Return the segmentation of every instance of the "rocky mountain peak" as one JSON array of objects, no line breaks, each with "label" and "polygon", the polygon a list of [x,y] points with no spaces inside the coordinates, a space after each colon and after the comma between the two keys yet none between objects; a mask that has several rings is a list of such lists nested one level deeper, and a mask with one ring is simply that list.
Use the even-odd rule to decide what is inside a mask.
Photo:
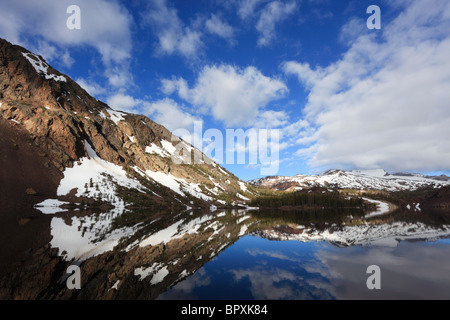
[{"label": "rocky mountain peak", "polygon": [[[67,76],[62,74],[50,66],[42,56],[33,53],[22,47],[10,43],[3,39],[0,39],[0,59],[1,63],[0,84],[1,89],[0,98],[6,101],[23,101],[27,103],[32,103],[53,108],[61,108],[66,111],[71,111],[80,112],[89,110],[93,111],[99,107],[104,108],[106,105],[99,104],[97,100],[91,96],[75,82]],[[82,103],[76,103],[77,99],[82,101]]]},{"label": "rocky mountain peak", "polygon": [[[73,181],[74,191],[65,190],[79,196],[113,197],[116,193],[117,185],[130,186],[147,194],[152,192],[160,196],[155,190],[163,189],[168,191],[168,199],[175,197],[182,203],[192,204],[191,197],[200,201],[231,204],[241,202],[248,188],[241,189],[242,182],[203,154],[200,150],[172,135],[170,131],[145,116],[113,110],[104,103],[92,97],[69,77],[52,68],[43,58],[21,47],[0,39],[0,115],[3,125],[15,126],[28,132],[30,141],[47,160],[48,167],[56,168],[65,175],[60,187],[69,175],[69,169],[81,169],[82,164],[90,168],[97,166],[98,172],[91,172],[91,177],[84,177],[85,181]],[[109,192],[90,192],[88,187],[83,194],[82,189],[94,178],[106,185],[105,176],[109,177],[114,187],[109,188]],[[202,160],[197,164],[191,165],[188,160],[195,157]],[[145,187],[140,183],[136,183],[139,179],[143,179]],[[59,191],[58,196],[66,195]],[[87,164],[89,160],[96,162]]]},{"label": "rocky mountain peak", "polygon": [[298,175],[291,177],[269,177],[248,182],[253,186],[276,190],[292,191],[318,187],[346,189],[375,190],[393,191],[408,190],[415,190],[422,187],[429,186],[438,188],[450,185],[450,178],[442,177],[431,177],[420,174],[388,174],[384,169],[366,170],[355,170],[349,171],[333,169],[318,175]]}]

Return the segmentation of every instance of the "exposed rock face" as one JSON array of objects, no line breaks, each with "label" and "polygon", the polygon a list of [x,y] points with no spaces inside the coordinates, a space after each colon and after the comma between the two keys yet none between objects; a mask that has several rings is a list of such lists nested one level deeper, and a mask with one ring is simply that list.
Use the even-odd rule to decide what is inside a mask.
[{"label": "exposed rock face", "polygon": [[[55,221],[54,213],[39,215],[36,204],[58,199],[78,208],[69,215],[61,214],[65,224],[69,226],[85,217],[97,217],[100,210],[109,218],[112,206],[118,212],[125,212],[124,204],[132,208],[146,209],[145,213],[118,215],[114,223],[124,222],[125,227],[140,226],[141,230],[147,226],[153,227],[152,221],[164,217],[169,219],[181,212],[189,216],[189,207],[207,209],[241,202],[242,195],[251,196],[241,181],[190,145],[173,136],[167,129],[144,116],[115,111],[102,102],[92,97],[74,81],[55,70],[42,58],[0,38],[0,238],[5,245],[0,246],[0,297],[10,299],[34,299],[42,297],[43,288],[47,297],[56,297],[65,284],[56,285],[70,262],[63,259],[65,249],[49,245],[55,238],[51,224]],[[92,179],[100,176],[112,193],[100,198]],[[114,256],[111,252],[94,258],[101,264],[92,263],[92,272],[96,272],[104,267],[102,258]],[[137,254],[158,254],[159,246],[136,250]],[[96,176],[89,176],[82,164],[92,165],[97,169]],[[117,292],[109,287],[98,297],[105,298]],[[201,159],[199,164],[187,164],[173,160]],[[130,187],[120,184],[120,179],[133,182]],[[69,171],[77,169],[80,176],[70,177]],[[63,183],[70,186],[62,193],[60,189]],[[121,263],[123,256],[118,255],[115,259]],[[45,289],[50,283],[52,287],[49,292]],[[135,280],[132,274],[129,279]]]},{"label": "exposed rock face", "polygon": [[[211,200],[227,194],[230,203],[235,199],[238,192],[243,193],[237,178],[222,169],[198,150],[187,144],[183,155],[183,159],[196,154],[202,159],[201,163],[196,165],[175,164],[171,156],[182,157],[172,151],[180,141],[175,139],[167,129],[144,116],[114,111],[105,104],[92,97],[74,81],[50,67],[42,57],[36,55],[23,48],[0,39],[0,119],[9,120],[9,125],[28,132],[30,141],[39,149],[39,153],[46,157],[48,167],[57,168],[61,173],[67,168],[73,167],[80,159],[88,157],[87,143],[101,159],[122,167],[129,174],[135,176],[138,171],[145,175],[147,171],[163,173],[173,179],[183,179],[186,183],[195,185],[196,191],[192,193],[199,198]],[[163,141],[172,152],[161,153],[147,150],[164,150]],[[169,196],[174,196],[172,190],[168,190]],[[144,177],[151,182],[151,177]],[[201,191],[203,198],[198,196]]]}]

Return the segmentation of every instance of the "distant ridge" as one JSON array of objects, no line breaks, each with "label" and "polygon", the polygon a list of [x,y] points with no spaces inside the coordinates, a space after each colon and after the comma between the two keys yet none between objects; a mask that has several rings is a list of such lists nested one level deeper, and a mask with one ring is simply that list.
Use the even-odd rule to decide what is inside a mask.
[{"label": "distant ridge", "polygon": [[438,188],[450,185],[450,178],[444,175],[438,176],[426,176],[422,174],[414,173],[402,173],[390,174],[381,169],[373,170],[356,170],[348,171],[333,169],[325,171],[323,174],[315,175],[297,175],[290,177],[286,176],[268,177],[249,181],[248,184],[258,187],[274,190],[283,190],[288,191],[301,190],[306,188],[321,187],[345,189],[378,190],[388,191],[415,190],[422,187],[429,186]]}]

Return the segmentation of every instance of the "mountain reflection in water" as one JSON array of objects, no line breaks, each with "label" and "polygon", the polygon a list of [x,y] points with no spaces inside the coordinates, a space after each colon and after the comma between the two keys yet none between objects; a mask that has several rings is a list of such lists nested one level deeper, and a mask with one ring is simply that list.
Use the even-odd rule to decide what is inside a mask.
[{"label": "mountain reflection in water", "polygon": [[[339,248],[325,242],[300,243],[296,241],[272,241],[247,235],[230,248],[208,263],[195,274],[162,294],[158,299],[247,299],[267,300],[344,299],[450,299],[450,277],[448,273],[450,262],[450,242],[440,240],[432,243],[410,242],[402,242],[396,247],[351,247]],[[381,268],[381,290],[369,290],[365,284],[370,274],[366,274],[367,267],[375,264]]]},{"label": "mountain reflection in water", "polygon": [[[122,208],[103,213],[66,212],[54,215],[50,224],[52,238],[49,244],[35,251],[23,265],[7,276],[1,275],[0,298],[41,299],[301,299],[368,299],[425,298],[450,299],[449,287],[450,243],[450,225],[446,219],[436,219],[447,223],[437,225],[425,215],[407,219],[395,214],[366,220],[363,213],[354,210],[334,212],[322,210],[317,212],[228,210],[203,213],[187,211],[176,214],[167,212],[129,211]],[[78,264],[82,272],[82,290],[68,290],[65,284],[66,270],[72,264]],[[367,290],[367,268],[370,264],[380,266],[382,274],[382,290]]]}]

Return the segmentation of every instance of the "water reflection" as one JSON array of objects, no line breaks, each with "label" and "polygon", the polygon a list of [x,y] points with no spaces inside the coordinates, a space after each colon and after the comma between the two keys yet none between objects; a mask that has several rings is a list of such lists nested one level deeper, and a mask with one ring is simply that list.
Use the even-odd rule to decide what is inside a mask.
[{"label": "water reflection", "polygon": [[[159,299],[251,299],[267,300],[282,299],[286,300],[301,299],[328,299],[332,297],[325,291],[308,284],[305,270],[300,262],[310,260],[312,257],[309,245],[302,246],[299,252],[299,243],[271,241],[264,239],[246,236],[201,269],[198,273],[170,289],[159,297]],[[210,279],[201,286],[195,286],[201,277]],[[219,283],[220,290],[213,289]],[[184,289],[189,287],[189,291]]]},{"label": "water reflection", "polygon": [[130,227],[125,227],[114,229],[112,226],[114,221],[127,212],[124,208],[119,207],[105,213],[89,214],[76,214],[64,213],[53,218],[51,222],[51,231],[52,239],[50,243],[51,246],[59,249],[59,253],[66,261],[83,261],[111,250],[118,245],[120,241],[135,233],[139,228],[140,224]]},{"label": "water reflection", "polygon": [[[323,242],[300,244],[295,241],[279,242],[250,236],[246,236],[216,259],[208,263],[193,276],[162,294],[158,299],[257,299],[268,300],[345,299],[450,299],[450,277],[448,273],[450,262],[450,247],[448,243],[438,241],[432,243],[402,242],[397,248],[383,247],[359,247],[339,248]],[[366,285],[367,277],[367,267],[374,264],[379,265],[381,269],[381,290],[369,290]],[[220,292],[215,288],[220,283]],[[235,254],[241,259],[234,259]],[[198,281],[201,279],[208,279],[208,281]]]},{"label": "water reflection", "polygon": [[[317,251],[316,257],[324,266],[326,271],[323,275],[327,282],[334,284],[327,289],[338,299],[450,299],[450,276],[448,272],[450,264],[450,247],[448,243],[440,241],[428,243],[422,242],[405,242],[400,243],[396,248],[378,247],[358,248],[354,247],[343,250],[337,250],[328,248]],[[364,283],[367,279],[366,268],[374,263],[382,269],[381,290],[368,291]]]},{"label": "water reflection", "polygon": [[[450,263],[450,242],[442,239],[450,237],[450,227],[446,225],[435,226],[427,225],[422,222],[405,222],[397,221],[396,217],[386,217],[386,221],[370,222],[364,219],[358,221],[352,216],[348,217],[355,225],[340,225],[327,223],[320,219],[314,224],[311,219],[300,219],[296,214],[265,213],[257,212],[252,215],[252,219],[258,219],[249,235],[243,237],[217,257],[203,266],[197,273],[160,295],[157,299],[281,299],[285,300],[312,299],[450,299],[450,277],[448,270]],[[368,290],[366,283],[368,276],[366,267],[376,264],[382,269],[382,290]]]},{"label": "water reflection", "polygon": [[[37,251],[24,265],[27,273],[20,271],[8,280],[3,275],[0,284],[0,298],[15,298],[18,292],[26,292],[25,298],[60,299],[309,299],[446,298],[450,280],[447,270],[450,263],[450,243],[437,239],[450,238],[450,225],[429,223],[425,213],[415,219],[392,215],[367,219],[362,212],[353,210],[347,211],[267,212],[240,210],[217,210],[213,212],[183,212],[131,211],[119,207],[108,212],[65,212],[54,215],[50,224],[52,239],[48,246]],[[66,278],[65,270],[73,262],[81,266],[84,286],[78,291],[68,290],[62,280]],[[377,293],[366,288],[366,267],[375,263],[383,269],[383,289]]]}]

